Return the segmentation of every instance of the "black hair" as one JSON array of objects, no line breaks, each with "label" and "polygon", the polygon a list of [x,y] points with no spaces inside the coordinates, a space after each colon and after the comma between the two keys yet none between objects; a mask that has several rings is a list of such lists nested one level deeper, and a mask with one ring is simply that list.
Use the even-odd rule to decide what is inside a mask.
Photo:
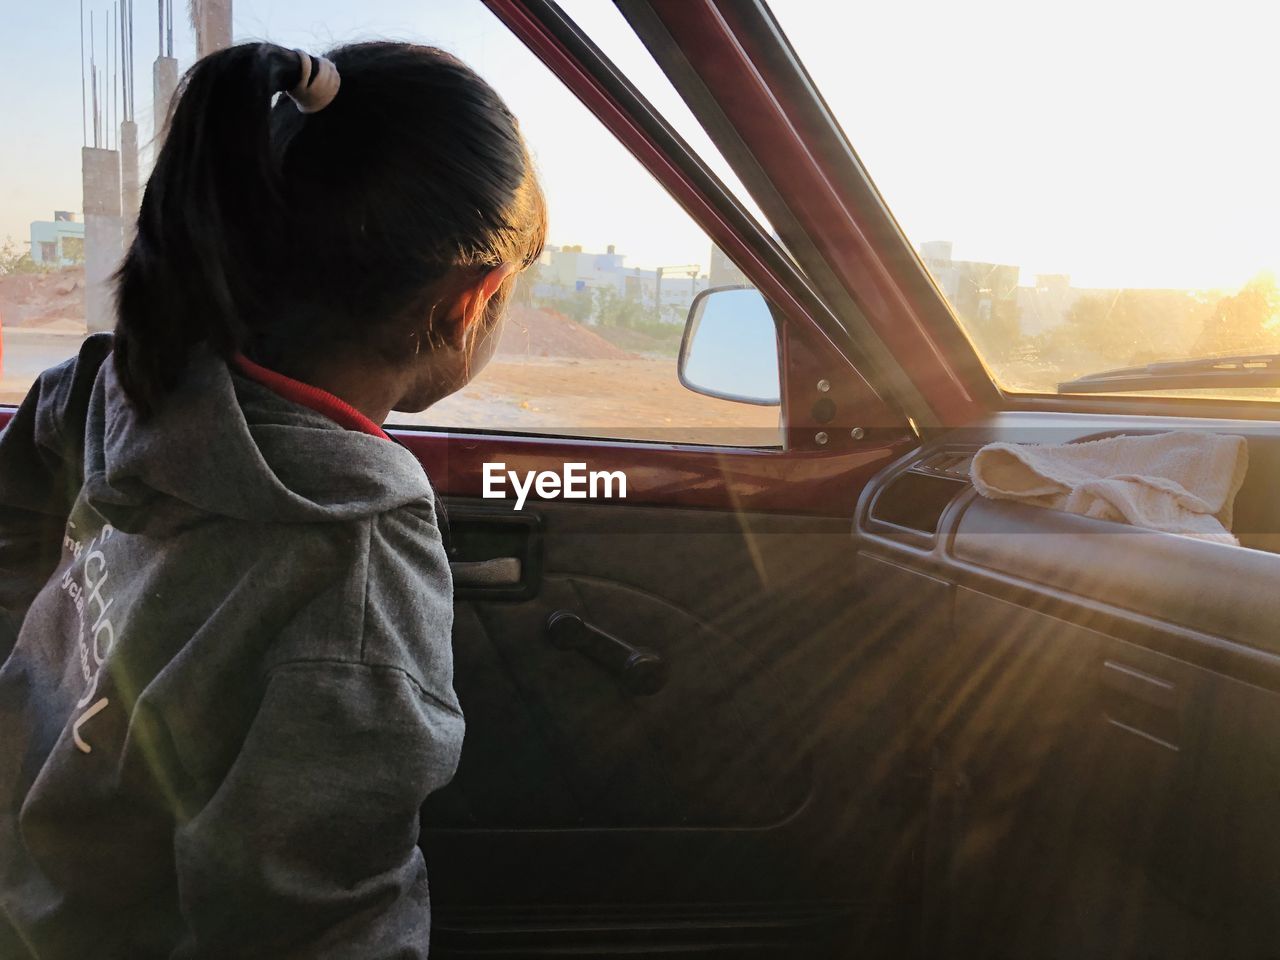
[{"label": "black hair", "polygon": [[[136,235],[117,275],[116,372],[129,399],[144,414],[155,410],[178,381],[192,352],[201,344],[227,359],[240,351],[267,365],[340,348],[344,342],[377,350],[390,359],[413,346],[409,323],[420,329],[449,278],[475,281],[488,269],[507,263],[527,265],[539,256],[546,233],[545,203],[516,119],[493,89],[458,59],[436,48],[396,42],[369,42],[338,47],[326,54],[340,73],[340,91],[326,108],[304,115],[287,95],[302,77],[298,53],[266,42],[231,46],[199,60],[185,76],[139,210]],[[496,321],[512,282],[508,279],[493,300],[488,321]]]}]

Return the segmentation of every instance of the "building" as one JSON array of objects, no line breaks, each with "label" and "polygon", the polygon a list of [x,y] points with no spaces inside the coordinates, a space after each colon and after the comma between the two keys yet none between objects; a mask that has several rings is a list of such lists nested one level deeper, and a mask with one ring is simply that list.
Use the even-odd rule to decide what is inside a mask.
[{"label": "building", "polygon": [[952,254],[953,246],[951,241],[925,241],[920,246],[920,255],[927,265],[931,260],[943,264],[949,264],[952,260]]},{"label": "building", "polygon": [[37,263],[54,266],[67,266],[84,263],[85,224],[77,219],[74,213],[67,211],[55,211],[51,221],[35,221],[30,224],[30,251],[32,260]]},{"label": "building", "polygon": [[1069,275],[1063,274],[1037,274],[1035,280],[1035,285],[1020,287],[1018,291],[1021,331],[1026,336],[1035,336],[1045,333],[1065,321],[1075,303],[1083,296],[1090,292],[1071,287]]},{"label": "building", "polygon": [[[608,290],[622,300],[639,304],[641,311],[657,322],[683,324],[694,297],[711,285],[700,265],[666,265],[651,269],[626,266],[624,254],[617,253],[615,245],[609,245],[604,253],[585,252],[581,245],[555,246],[548,244],[539,263],[533,294],[535,300],[553,301],[582,294],[595,297],[597,291]],[[592,311],[593,322],[600,320]]]},{"label": "building", "polygon": [[988,352],[997,353],[1009,348],[1021,335],[1018,287],[1019,266],[952,259],[952,243],[945,241],[932,241],[921,244],[920,253],[926,266],[975,341]]},{"label": "building", "polygon": [[567,290],[580,290],[603,285],[618,286],[617,278],[624,272],[623,262],[626,255],[617,254],[614,245],[609,245],[605,254],[584,252],[581,245],[560,247],[548,246],[539,267],[539,281]]},{"label": "building", "polygon": [[711,287],[728,286],[749,286],[750,282],[738,267],[717,245],[713,244],[711,250],[709,276]]}]

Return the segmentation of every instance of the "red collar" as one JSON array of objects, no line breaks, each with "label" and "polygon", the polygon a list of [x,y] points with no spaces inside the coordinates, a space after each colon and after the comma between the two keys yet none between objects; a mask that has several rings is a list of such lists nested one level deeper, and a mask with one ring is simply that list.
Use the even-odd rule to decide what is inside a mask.
[{"label": "red collar", "polygon": [[324,390],[297,380],[257,364],[240,353],[232,358],[232,364],[240,373],[289,400],[319,412],[343,427],[387,440],[391,439],[381,427],[342,399]]}]

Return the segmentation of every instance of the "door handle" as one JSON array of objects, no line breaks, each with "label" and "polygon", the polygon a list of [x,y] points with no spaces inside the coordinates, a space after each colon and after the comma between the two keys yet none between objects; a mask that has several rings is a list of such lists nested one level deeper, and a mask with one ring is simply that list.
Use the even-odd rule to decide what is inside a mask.
[{"label": "door handle", "polygon": [[512,587],[521,584],[523,573],[523,564],[521,559],[516,557],[500,557],[478,561],[450,561],[450,569],[455,587],[476,588]]},{"label": "door handle", "polygon": [[658,652],[646,647],[632,645],[586,622],[570,611],[558,610],[549,615],[546,627],[548,637],[552,644],[561,650],[576,650],[606,669],[633,695],[646,696],[658,693],[665,685],[667,678],[667,662]]},{"label": "door handle", "polygon": [[537,513],[502,510],[466,501],[451,501],[447,503],[449,535],[446,548],[454,584],[454,601],[459,602],[516,602],[528,600],[537,595],[542,579],[542,538],[541,521]]}]

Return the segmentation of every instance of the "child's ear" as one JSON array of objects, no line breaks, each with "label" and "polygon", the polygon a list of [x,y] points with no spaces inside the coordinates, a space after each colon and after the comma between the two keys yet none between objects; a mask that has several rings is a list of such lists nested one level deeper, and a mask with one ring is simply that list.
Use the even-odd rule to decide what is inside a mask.
[{"label": "child's ear", "polygon": [[507,278],[513,275],[519,268],[517,264],[507,263],[488,270],[480,279],[464,288],[455,298],[438,325],[440,336],[450,345],[460,350],[465,346],[467,334],[473,326],[483,318],[486,306]]}]

